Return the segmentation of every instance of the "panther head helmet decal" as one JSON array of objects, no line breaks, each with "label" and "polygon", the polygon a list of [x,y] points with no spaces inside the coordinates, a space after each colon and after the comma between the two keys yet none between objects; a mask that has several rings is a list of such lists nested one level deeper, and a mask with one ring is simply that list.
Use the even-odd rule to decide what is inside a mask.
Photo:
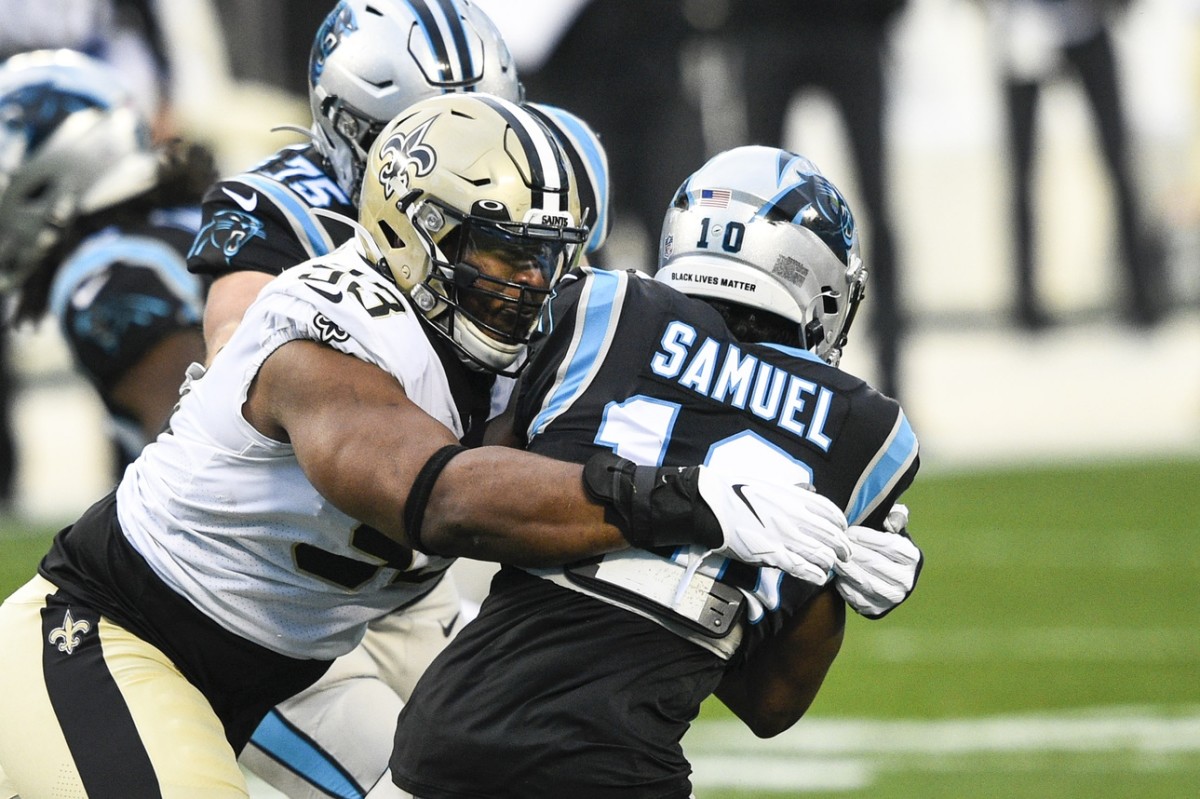
[{"label": "panther head helmet decal", "polygon": [[201,230],[188,256],[192,257],[207,247],[212,247],[221,251],[227,261],[237,255],[252,238],[266,238],[262,224],[257,218],[239,211],[223,210],[214,214],[213,220]]}]

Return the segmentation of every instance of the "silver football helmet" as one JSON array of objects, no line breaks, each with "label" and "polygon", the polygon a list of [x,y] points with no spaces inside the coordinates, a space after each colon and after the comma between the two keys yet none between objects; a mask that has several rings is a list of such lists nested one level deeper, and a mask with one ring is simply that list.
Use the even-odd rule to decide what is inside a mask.
[{"label": "silver football helmet", "polygon": [[371,147],[363,180],[359,215],[361,252],[394,281],[470,365],[509,376],[524,350],[545,301],[559,276],[571,265],[587,238],[588,230],[578,225],[580,203],[569,163],[553,133],[521,106],[487,94],[454,94],[432,97],[414,104],[385,127]]},{"label": "silver football helmet", "polygon": [[409,105],[421,99],[446,93],[486,92],[518,103],[524,96],[512,55],[492,20],[469,0],[340,0],[318,29],[310,56],[309,95],[315,142],[332,166],[338,183],[353,198],[357,194],[368,149],[384,125]]},{"label": "silver football helmet", "polygon": [[606,151],[597,134],[584,120],[560,107],[530,102],[525,107],[543,120],[557,137],[570,161],[579,189],[582,224],[590,229],[589,237],[583,249],[584,254],[592,254],[603,246],[610,228],[609,201],[609,169]]},{"label": "silver football helmet", "polygon": [[15,55],[0,65],[0,291],[21,287],[78,218],[116,205],[153,188],[158,182],[158,158],[152,147],[149,125],[116,72],[102,62],[69,50],[41,50]]},{"label": "silver football helmet", "polygon": [[691,296],[718,299],[771,312],[800,325],[800,341],[824,361],[837,365],[868,277],[859,254],[859,242],[854,218],[842,193],[807,159],[778,148],[745,145],[716,155],[682,184],[664,220],[656,278]]}]

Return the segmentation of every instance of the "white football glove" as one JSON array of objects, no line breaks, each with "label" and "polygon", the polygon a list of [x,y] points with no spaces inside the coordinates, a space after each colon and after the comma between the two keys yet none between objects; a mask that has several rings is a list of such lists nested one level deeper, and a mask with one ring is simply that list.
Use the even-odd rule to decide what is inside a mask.
[{"label": "white football glove", "polygon": [[714,550],[719,554],[750,564],[775,567],[805,582],[823,586],[829,580],[833,566],[850,558],[851,546],[845,532],[847,522],[841,510],[828,499],[803,486],[771,484],[702,468],[698,480],[699,493],[718,521],[724,536],[724,545]]},{"label": "white football glove", "polygon": [[884,531],[903,535],[907,535],[907,528],[910,514],[906,504],[895,503],[885,519],[883,525]]},{"label": "white football glove", "polygon": [[908,511],[905,506],[897,504],[884,523],[885,531],[853,525],[846,530],[853,547],[849,561],[836,564],[833,568],[837,574],[836,587],[843,599],[858,613],[866,618],[879,619],[904,601],[914,589],[923,564],[923,553],[906,534]]}]

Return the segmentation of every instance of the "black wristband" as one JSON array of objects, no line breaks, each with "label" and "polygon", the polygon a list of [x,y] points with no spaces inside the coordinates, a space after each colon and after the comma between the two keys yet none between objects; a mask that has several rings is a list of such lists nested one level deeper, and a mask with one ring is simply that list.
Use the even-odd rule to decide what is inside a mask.
[{"label": "black wristband", "polygon": [[424,464],[410,488],[403,512],[403,522],[410,545],[416,550],[429,554],[436,554],[425,547],[421,540],[421,530],[426,506],[434,486],[442,471],[451,459],[468,448],[455,444],[445,446],[436,451]]},{"label": "black wristband", "polygon": [[629,542],[640,549],[696,543],[714,549],[724,544],[724,535],[716,518],[699,493],[699,467],[661,467],[641,466],[607,451],[591,457],[584,465],[583,482],[585,490],[590,497],[606,506],[606,520],[618,527]]}]

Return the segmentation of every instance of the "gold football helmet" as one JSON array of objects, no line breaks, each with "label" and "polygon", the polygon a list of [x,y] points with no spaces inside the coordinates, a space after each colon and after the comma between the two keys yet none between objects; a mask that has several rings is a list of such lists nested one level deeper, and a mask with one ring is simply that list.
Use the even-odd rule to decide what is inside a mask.
[{"label": "gold football helmet", "polygon": [[361,250],[392,278],[438,331],[447,337],[470,365],[507,375],[522,354],[547,296],[560,275],[571,266],[588,237],[588,228],[579,226],[579,198],[570,164],[550,130],[535,116],[513,103],[490,94],[441,95],[415,103],[386,125],[369,152],[362,188],[359,222],[371,241],[361,241]]}]

